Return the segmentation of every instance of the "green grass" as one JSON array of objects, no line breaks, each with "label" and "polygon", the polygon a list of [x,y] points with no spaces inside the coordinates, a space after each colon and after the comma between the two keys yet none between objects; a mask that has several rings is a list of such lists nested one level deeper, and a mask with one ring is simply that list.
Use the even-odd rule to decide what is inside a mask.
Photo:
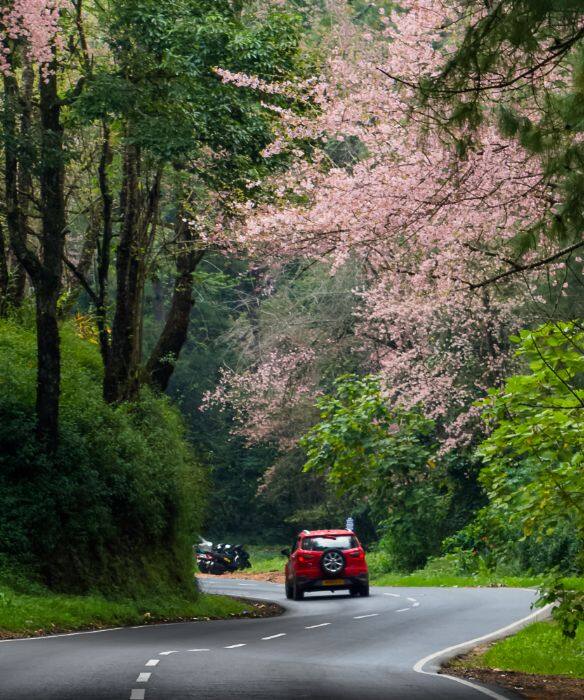
[{"label": "green grass", "polygon": [[[495,587],[499,586],[507,587],[538,588],[547,580],[543,577],[503,576],[495,574],[479,574],[472,576],[464,576],[437,574],[429,574],[423,570],[409,574],[383,574],[371,578],[371,585],[403,587],[476,587],[481,586]],[[584,578],[567,577],[562,580],[566,588],[573,590],[584,590]]]},{"label": "green grass", "polygon": [[527,673],[550,675],[561,675],[584,678],[584,627],[581,626],[574,640],[567,639],[562,635],[560,627],[556,623],[548,622],[539,622],[531,625],[513,636],[496,643],[482,654],[472,655],[453,661],[450,666],[464,669],[481,668],[494,668],[504,671],[517,671]]},{"label": "green grass", "polygon": [[258,573],[283,572],[286,561],[286,557],[281,554],[281,550],[287,545],[275,545],[273,546],[250,546],[246,548],[250,554],[250,559],[252,566],[247,572],[254,573]]},{"label": "green grass", "polygon": [[533,577],[516,577],[491,575],[462,576],[438,574],[429,574],[423,571],[410,574],[384,574],[373,577],[371,581],[372,585],[404,587],[469,587],[486,586],[525,587],[537,587],[543,582],[543,578]]},{"label": "green grass", "polygon": [[[372,585],[404,587],[466,587],[487,586],[522,587],[537,588],[546,582],[546,576],[509,575],[494,571],[487,571],[466,575],[458,574],[451,558],[447,556],[430,560],[425,568],[409,574],[390,572],[383,572],[384,558],[383,553],[373,552],[368,557]],[[562,580],[566,587],[575,590],[584,590],[584,578],[567,577]]]},{"label": "green grass", "polygon": [[223,618],[243,614],[250,606],[241,601],[224,596],[201,594],[191,599],[167,596],[148,597],[137,599],[111,599],[98,595],[77,596],[56,594],[48,591],[33,593],[16,593],[7,587],[0,587],[0,637],[49,633],[84,629],[144,624],[174,620],[191,619]]}]

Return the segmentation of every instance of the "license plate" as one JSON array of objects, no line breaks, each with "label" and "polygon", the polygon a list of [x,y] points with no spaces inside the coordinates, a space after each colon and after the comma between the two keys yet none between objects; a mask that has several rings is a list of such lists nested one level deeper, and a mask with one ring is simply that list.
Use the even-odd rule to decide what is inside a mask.
[{"label": "license plate", "polygon": [[339,585],[343,585],[344,583],[344,579],[331,579],[329,580],[325,580],[323,581],[323,585],[330,586]]}]

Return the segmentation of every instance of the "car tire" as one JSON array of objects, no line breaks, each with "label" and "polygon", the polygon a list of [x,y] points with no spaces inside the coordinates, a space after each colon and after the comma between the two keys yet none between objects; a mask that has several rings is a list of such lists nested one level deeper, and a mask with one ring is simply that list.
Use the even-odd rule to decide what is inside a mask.
[{"label": "car tire", "polygon": [[323,573],[327,578],[335,578],[343,575],[346,563],[342,550],[335,548],[330,548],[323,551],[320,562]]},{"label": "car tire", "polygon": [[286,579],[285,586],[285,594],[287,599],[292,599],[293,597],[293,591],[292,586]]},{"label": "car tire", "polygon": [[359,592],[362,597],[369,597],[370,593],[369,584],[366,584],[361,587]]},{"label": "car tire", "polygon": [[351,597],[355,597],[355,596],[359,595],[360,591],[359,587],[353,586],[351,588],[350,586],[349,592]]},{"label": "car tire", "polygon": [[294,582],[292,590],[292,596],[293,600],[298,601],[303,600],[304,596],[304,592],[301,587],[296,583],[298,582]]}]

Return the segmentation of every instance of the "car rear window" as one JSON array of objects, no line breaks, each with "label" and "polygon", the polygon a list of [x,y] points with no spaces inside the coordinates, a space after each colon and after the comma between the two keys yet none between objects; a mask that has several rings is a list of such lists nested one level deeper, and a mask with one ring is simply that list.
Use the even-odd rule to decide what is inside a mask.
[{"label": "car rear window", "polygon": [[321,551],[333,547],[344,550],[358,547],[358,543],[355,536],[343,535],[332,536],[307,537],[302,540],[301,546],[304,551]]}]

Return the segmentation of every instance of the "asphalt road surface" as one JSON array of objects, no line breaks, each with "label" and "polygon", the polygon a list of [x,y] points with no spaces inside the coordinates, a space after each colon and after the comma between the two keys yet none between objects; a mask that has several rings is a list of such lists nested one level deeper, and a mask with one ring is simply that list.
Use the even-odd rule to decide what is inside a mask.
[{"label": "asphalt road surface", "polygon": [[285,601],[283,585],[219,578],[203,581],[205,590],[275,601],[285,604],[287,612],[281,617],[169,624],[22,640],[0,641],[0,699],[5,700],[188,700],[240,698],[257,699],[419,700],[423,699],[452,700],[514,697],[508,692],[434,674],[441,659],[460,651],[459,645],[483,637],[532,615],[533,591],[522,589],[373,588],[370,598],[351,598],[343,593],[308,594],[303,602]]}]

